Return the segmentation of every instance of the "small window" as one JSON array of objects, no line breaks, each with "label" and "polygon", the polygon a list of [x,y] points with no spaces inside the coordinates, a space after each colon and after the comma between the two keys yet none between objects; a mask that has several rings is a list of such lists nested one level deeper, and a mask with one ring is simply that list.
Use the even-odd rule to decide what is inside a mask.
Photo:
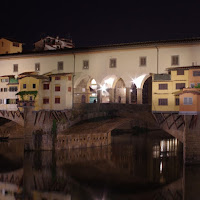
[{"label": "small window", "polygon": [[110,68],[116,68],[117,66],[117,62],[116,58],[112,58],[111,60],[110,58]]},{"label": "small window", "polygon": [[184,97],[184,105],[192,105],[193,103],[193,98],[191,97]]},{"label": "small window", "polygon": [[60,76],[56,76],[55,79],[56,80],[60,80],[62,78]]},{"label": "small window", "polygon": [[182,69],[178,69],[177,71],[177,75],[184,75],[184,70]]},{"label": "small window", "polygon": [[33,84],[33,88],[36,88],[36,84]]},{"label": "small window", "polygon": [[71,87],[68,87],[68,92],[71,92]]},{"label": "small window", "polygon": [[49,98],[43,98],[43,104],[49,104]]},{"label": "small window", "polygon": [[55,104],[60,104],[60,97],[56,97],[55,100]]},{"label": "small window", "polygon": [[33,101],[33,97],[31,95],[30,97],[30,101]]},{"label": "small window", "polygon": [[3,92],[3,88],[1,88],[1,92]]},{"label": "small window", "polygon": [[89,60],[83,60],[83,69],[89,69]]},{"label": "small window", "polygon": [[147,62],[147,58],[145,57],[140,57],[140,66],[146,66]]},{"label": "small window", "polygon": [[179,103],[179,98],[175,98],[175,105],[177,105],[178,107]]},{"label": "small window", "polygon": [[40,71],[40,63],[35,63],[35,71]]},{"label": "small window", "polygon": [[9,87],[9,91],[11,92],[15,92],[19,89],[16,87]]},{"label": "small window", "polygon": [[43,89],[45,90],[49,90],[49,84],[43,84]]},{"label": "small window", "polygon": [[168,105],[168,99],[158,99],[158,105]]},{"label": "small window", "polygon": [[193,76],[200,76],[200,71],[193,71]]},{"label": "small window", "polygon": [[23,84],[23,89],[26,89],[26,84]]},{"label": "small window", "polygon": [[13,72],[18,72],[18,64],[14,64],[13,67]]},{"label": "small window", "polygon": [[159,84],[159,90],[168,90],[168,84]]},{"label": "small window", "polygon": [[56,85],[55,87],[55,91],[60,91],[60,85]]},{"label": "small window", "polygon": [[179,56],[177,55],[173,55],[175,56],[171,56],[171,65],[179,65]]},{"label": "small window", "polygon": [[4,92],[7,92],[7,88],[4,88]]},{"label": "small window", "polygon": [[58,70],[63,70],[63,61],[59,61],[58,64]]},{"label": "small window", "polygon": [[68,81],[71,81],[71,76],[68,76]]},{"label": "small window", "polygon": [[176,83],[176,89],[181,89],[185,88],[185,83]]}]

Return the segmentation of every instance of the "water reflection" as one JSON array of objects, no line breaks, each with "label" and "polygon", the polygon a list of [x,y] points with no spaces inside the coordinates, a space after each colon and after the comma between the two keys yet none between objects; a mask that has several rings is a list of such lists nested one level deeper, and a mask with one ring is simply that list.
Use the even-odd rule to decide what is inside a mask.
[{"label": "water reflection", "polygon": [[83,200],[94,200],[99,199],[103,200],[134,199],[195,199],[198,193],[197,188],[195,194],[190,193],[193,178],[196,185],[193,190],[200,184],[200,177],[196,175],[196,171],[199,175],[200,168],[182,168],[182,145],[177,139],[167,138],[163,139],[153,134],[144,134],[136,136],[131,135],[117,136],[113,138],[113,142],[111,146],[100,148],[77,149],[64,151],[58,151],[54,152],[48,151],[29,152],[23,153],[22,141],[12,141],[8,144],[0,144],[0,157],[4,157],[4,165],[0,164],[0,199],[54,200]]}]

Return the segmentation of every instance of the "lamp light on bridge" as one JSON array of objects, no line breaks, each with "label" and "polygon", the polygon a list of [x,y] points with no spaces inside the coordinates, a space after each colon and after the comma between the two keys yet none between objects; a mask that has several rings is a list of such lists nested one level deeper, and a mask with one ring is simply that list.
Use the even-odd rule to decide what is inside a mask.
[{"label": "lamp light on bridge", "polygon": [[137,88],[141,88],[142,83],[146,75],[144,74],[138,77],[133,79],[133,77],[131,82],[135,84]]}]

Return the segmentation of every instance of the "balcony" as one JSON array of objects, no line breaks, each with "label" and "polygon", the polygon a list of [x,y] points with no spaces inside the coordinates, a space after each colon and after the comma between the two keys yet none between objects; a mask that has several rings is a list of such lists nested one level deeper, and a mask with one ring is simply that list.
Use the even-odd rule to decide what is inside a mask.
[{"label": "balcony", "polygon": [[17,106],[20,107],[34,107],[35,101],[26,101],[24,100],[22,101],[23,100],[19,101],[18,102]]}]

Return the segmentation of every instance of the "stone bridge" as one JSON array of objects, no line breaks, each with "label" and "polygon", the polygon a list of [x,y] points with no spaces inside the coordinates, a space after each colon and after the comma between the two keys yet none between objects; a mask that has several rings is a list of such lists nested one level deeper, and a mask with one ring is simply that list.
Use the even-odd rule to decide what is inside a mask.
[{"label": "stone bridge", "polygon": [[200,163],[200,114],[194,115],[180,115],[177,113],[171,113],[167,112],[169,113],[155,113],[153,114],[160,128],[172,135],[178,139],[182,142],[183,142],[184,162],[187,164]]}]

